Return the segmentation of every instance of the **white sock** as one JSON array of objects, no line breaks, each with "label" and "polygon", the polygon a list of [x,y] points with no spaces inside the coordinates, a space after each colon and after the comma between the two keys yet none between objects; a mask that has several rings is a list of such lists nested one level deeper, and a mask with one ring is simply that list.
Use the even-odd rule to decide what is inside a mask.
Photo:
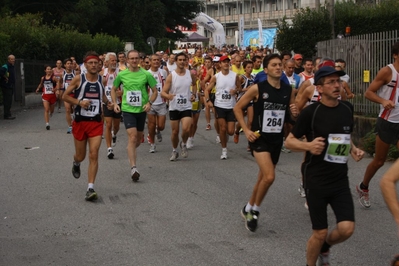
[{"label": "white sock", "polygon": [[227,152],[227,148],[222,148],[222,152]]},{"label": "white sock", "polygon": [[260,207],[255,204],[252,209],[252,210],[260,212],[258,211],[260,211]]},{"label": "white sock", "polygon": [[88,189],[94,189],[94,183],[88,183]]},{"label": "white sock", "polygon": [[250,205],[249,201],[245,207],[245,211],[248,212],[252,209],[252,205]]}]

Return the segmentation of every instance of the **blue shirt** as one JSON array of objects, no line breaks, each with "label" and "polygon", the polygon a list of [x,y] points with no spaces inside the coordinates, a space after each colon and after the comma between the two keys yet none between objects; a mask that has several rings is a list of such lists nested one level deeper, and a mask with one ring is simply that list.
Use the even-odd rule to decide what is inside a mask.
[{"label": "blue shirt", "polygon": [[[255,77],[254,80],[254,84],[256,84],[263,81],[267,80],[267,74],[263,71],[259,72]],[[283,71],[281,78],[280,76],[280,80],[284,82],[285,84],[290,85],[290,84],[284,72]]]}]

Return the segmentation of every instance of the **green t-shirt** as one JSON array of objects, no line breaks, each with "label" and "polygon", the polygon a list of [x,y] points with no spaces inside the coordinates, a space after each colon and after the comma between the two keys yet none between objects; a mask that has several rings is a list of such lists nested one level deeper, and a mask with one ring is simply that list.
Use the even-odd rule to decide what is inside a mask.
[{"label": "green t-shirt", "polygon": [[113,84],[116,88],[123,84],[122,107],[122,112],[139,113],[144,112],[143,107],[149,100],[149,96],[147,87],[153,88],[152,87],[156,86],[157,82],[153,76],[147,71],[141,68],[137,72],[133,72],[128,69],[119,72]]},{"label": "green t-shirt", "polygon": [[256,70],[254,69],[253,69],[251,74],[256,74],[264,70],[263,69],[261,66],[260,68]]}]

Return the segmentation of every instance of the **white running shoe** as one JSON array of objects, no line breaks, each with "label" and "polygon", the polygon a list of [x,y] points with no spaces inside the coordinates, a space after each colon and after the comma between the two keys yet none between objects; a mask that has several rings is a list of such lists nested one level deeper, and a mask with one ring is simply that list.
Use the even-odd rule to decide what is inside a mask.
[{"label": "white running shoe", "polygon": [[150,147],[149,152],[151,153],[155,153],[156,149],[156,145],[155,144],[151,144]]},{"label": "white running shoe", "polygon": [[304,198],[306,197],[306,195],[305,191],[303,187],[303,183],[302,185],[301,183],[298,189],[298,191],[301,197]]},{"label": "white running shoe", "polygon": [[172,151],[171,158],[170,156],[170,161],[176,161],[179,156],[178,152],[176,151]]},{"label": "white running shoe", "polygon": [[186,143],[188,149],[190,149],[194,147],[193,142],[193,138],[191,137],[189,137],[187,141],[187,145]]},{"label": "white running shoe", "polygon": [[188,156],[188,154],[187,145],[183,145],[182,141],[181,143],[180,141],[181,153],[182,158],[187,158]]},{"label": "white running shoe", "polygon": [[228,158],[227,155],[227,149],[223,148],[225,149],[222,149],[222,154],[220,158],[222,160],[226,160]]}]

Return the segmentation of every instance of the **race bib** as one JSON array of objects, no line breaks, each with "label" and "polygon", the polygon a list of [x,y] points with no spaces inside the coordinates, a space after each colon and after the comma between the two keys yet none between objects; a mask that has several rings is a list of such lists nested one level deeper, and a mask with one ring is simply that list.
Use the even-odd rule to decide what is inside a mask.
[{"label": "race bib", "polygon": [[329,145],[328,145],[324,159],[325,161],[333,163],[338,163],[343,164],[347,163],[350,149],[350,134],[329,134],[328,139],[328,141]]},{"label": "race bib", "polygon": [[176,101],[177,105],[183,106],[187,104],[188,100],[184,95],[177,95]]},{"label": "race bib", "polygon": [[232,95],[228,92],[230,91],[224,90],[223,91],[216,93],[217,100],[220,102],[230,102],[232,97]]},{"label": "race bib", "polygon": [[286,110],[264,110],[262,132],[269,133],[279,133],[282,131],[284,123],[285,111]]},{"label": "race bib", "polygon": [[81,115],[87,117],[93,117],[99,114],[100,102],[98,99],[82,99],[85,100],[89,100],[91,103],[89,107],[87,109],[81,108]]},{"label": "race bib", "polygon": [[44,89],[45,89],[44,93],[47,94],[54,94],[52,85],[48,84],[44,84]]},{"label": "race bib", "polygon": [[129,105],[137,107],[141,107],[142,105],[142,96],[141,91],[127,91],[126,94],[126,100]]}]

